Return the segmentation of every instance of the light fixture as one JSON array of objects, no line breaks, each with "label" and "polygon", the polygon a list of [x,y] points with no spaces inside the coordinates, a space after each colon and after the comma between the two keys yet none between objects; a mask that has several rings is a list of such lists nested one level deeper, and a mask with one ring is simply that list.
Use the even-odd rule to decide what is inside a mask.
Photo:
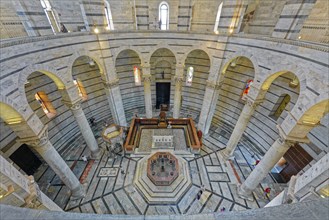
[{"label": "light fixture", "polygon": [[218,34],[219,34],[219,31],[217,30],[213,33]]},{"label": "light fixture", "polygon": [[230,28],[229,33],[232,34],[234,30],[233,28]]},{"label": "light fixture", "polygon": [[96,26],[94,29],[94,33],[98,34],[99,32],[99,30]]},{"label": "light fixture", "polygon": [[301,34],[299,37],[298,35],[298,39],[301,39],[302,38]]},{"label": "light fixture", "polygon": [[110,30],[110,27],[108,26],[107,25],[105,29],[107,30]]}]

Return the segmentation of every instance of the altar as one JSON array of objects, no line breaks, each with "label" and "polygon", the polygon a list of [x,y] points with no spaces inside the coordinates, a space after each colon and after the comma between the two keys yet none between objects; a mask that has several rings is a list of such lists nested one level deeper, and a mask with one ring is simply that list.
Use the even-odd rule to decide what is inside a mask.
[{"label": "altar", "polygon": [[127,137],[124,144],[124,149],[126,153],[142,152],[149,153],[155,148],[160,148],[162,149],[171,148],[174,150],[178,150],[189,151],[195,154],[199,154],[201,149],[202,145],[198,136],[193,120],[190,118],[182,118],[178,119],[170,118],[166,118],[166,114],[164,112],[160,112],[159,118],[151,118],[147,119],[143,118],[134,118],[131,123]]},{"label": "altar", "polygon": [[170,149],[174,148],[173,146],[174,138],[173,133],[173,129],[153,129],[152,132],[153,132],[152,139],[152,148],[161,148]]}]

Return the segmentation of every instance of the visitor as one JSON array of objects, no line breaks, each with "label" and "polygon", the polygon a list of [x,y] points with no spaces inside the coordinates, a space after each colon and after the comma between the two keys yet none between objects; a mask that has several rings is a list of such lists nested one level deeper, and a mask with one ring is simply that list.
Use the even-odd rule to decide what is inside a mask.
[{"label": "visitor", "polygon": [[201,189],[202,192],[206,191],[205,190],[205,186],[203,184],[200,189]]},{"label": "visitor", "polygon": [[88,162],[88,160],[86,156],[84,155],[83,154],[82,159],[84,162]]},{"label": "visitor", "polygon": [[125,173],[125,172],[123,168],[121,168],[121,174],[124,175]]},{"label": "visitor", "polygon": [[265,188],[263,195],[264,195],[264,199],[269,198],[270,194],[271,188],[267,187],[268,188]]},{"label": "visitor", "polygon": [[63,33],[67,33],[68,31],[64,25],[64,24],[61,23],[61,32]]},{"label": "visitor", "polygon": [[220,212],[223,212],[227,209],[224,207],[220,209]]},{"label": "visitor", "polygon": [[95,125],[95,118],[91,117],[89,120],[92,127],[93,126]]},{"label": "visitor", "polygon": [[197,194],[197,199],[200,200],[202,194],[202,190],[200,190]]}]

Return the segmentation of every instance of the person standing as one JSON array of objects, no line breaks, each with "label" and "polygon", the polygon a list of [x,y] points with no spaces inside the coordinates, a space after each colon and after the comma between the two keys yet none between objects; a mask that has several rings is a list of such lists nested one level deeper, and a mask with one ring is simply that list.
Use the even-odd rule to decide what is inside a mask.
[{"label": "person standing", "polygon": [[264,191],[263,196],[264,194],[264,199],[269,198],[270,194],[271,188],[268,187],[264,189]]}]

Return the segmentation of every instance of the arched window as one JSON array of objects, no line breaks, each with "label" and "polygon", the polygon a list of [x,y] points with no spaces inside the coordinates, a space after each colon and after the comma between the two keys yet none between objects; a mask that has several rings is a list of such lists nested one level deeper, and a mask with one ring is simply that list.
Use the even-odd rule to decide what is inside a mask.
[{"label": "arched window", "polygon": [[214,28],[214,31],[217,35],[218,33],[218,27],[221,14],[222,6],[223,6],[223,2],[219,5],[217,14]]},{"label": "arched window", "polygon": [[49,23],[51,27],[54,34],[59,33],[60,31],[59,23],[58,23],[51,6],[49,1],[47,0],[41,0],[41,4],[47,17]]},{"label": "arched window", "polygon": [[39,93],[38,91],[35,95],[36,100],[38,101],[42,108],[42,109],[47,116],[48,118],[52,118],[56,115],[56,111],[53,106],[51,102],[49,101],[48,97],[45,92],[41,91]]},{"label": "arched window", "polygon": [[291,97],[287,94],[284,94],[280,96],[277,102],[274,106],[272,110],[269,115],[269,116],[275,120],[278,120],[280,117],[282,113],[286,108],[290,101]]},{"label": "arched window", "polygon": [[169,6],[167,2],[161,2],[159,6],[159,26],[161,30],[169,30]]},{"label": "arched window", "polygon": [[82,99],[84,101],[88,99],[88,96],[86,91],[81,81],[79,80],[75,80],[73,81],[75,85],[76,85],[78,89],[79,95]]},{"label": "arched window", "polygon": [[141,84],[141,76],[140,69],[136,66],[134,66],[134,71],[133,69],[134,73],[134,78],[135,84],[136,86],[140,86]]},{"label": "arched window", "polygon": [[110,7],[110,3],[109,5],[108,1],[105,1],[105,9],[104,7],[107,22],[107,26],[106,29],[109,30],[114,30],[113,21],[111,12]]},{"label": "arched window", "polygon": [[193,78],[194,68],[192,67],[188,67],[187,71],[186,80],[186,86],[192,86],[192,82]]}]

